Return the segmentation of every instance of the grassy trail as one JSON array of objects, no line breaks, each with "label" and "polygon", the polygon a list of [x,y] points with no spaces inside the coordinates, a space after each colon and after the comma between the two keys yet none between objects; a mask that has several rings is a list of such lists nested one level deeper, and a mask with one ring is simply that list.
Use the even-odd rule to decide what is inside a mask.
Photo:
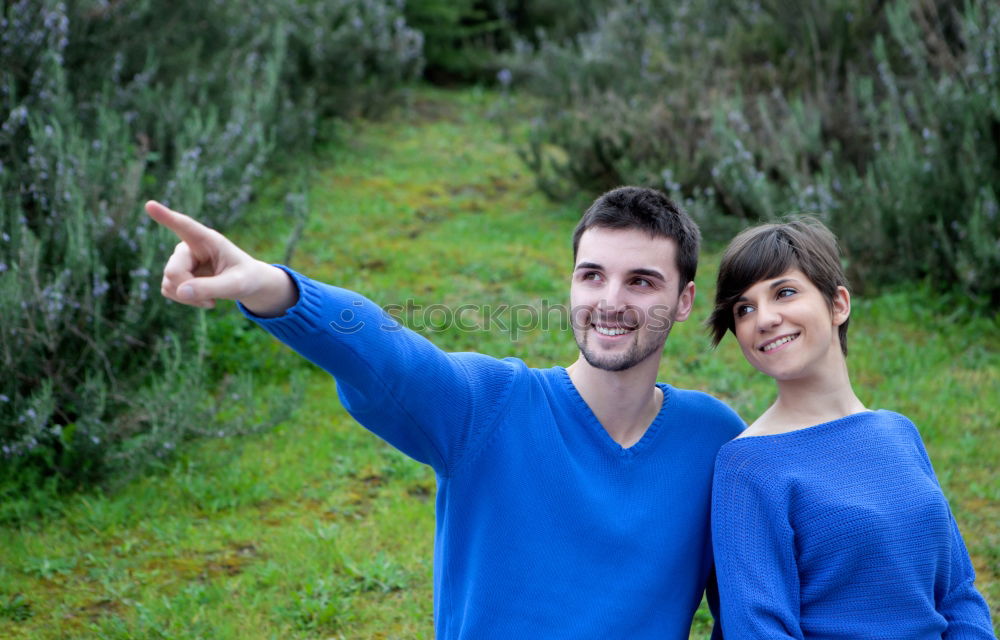
[{"label": "grassy trail", "polygon": [[[81,495],[67,501],[59,514],[0,529],[0,638],[430,638],[434,478],[430,470],[403,457],[355,424],[340,407],[330,379],[285,352],[229,308],[206,314],[216,366],[255,372],[259,399],[286,393],[288,372],[304,372],[306,397],[292,420],[261,436],[197,443],[161,472],[135,481],[112,495]],[[565,302],[571,254],[567,239],[585,201],[556,206],[542,197],[487,113],[496,96],[419,91],[409,109],[384,122],[342,128],[339,142],[313,160],[309,193],[309,218],[291,265],[316,278],[360,291],[384,305],[398,305],[400,317],[444,348],[522,357],[531,365],[569,364],[577,354],[571,334],[551,315],[545,328],[520,312]],[[1000,622],[1000,408],[1000,332],[995,319],[970,319],[924,292],[905,292],[856,302],[851,331],[851,368],[859,394],[869,406],[891,408],[909,415],[920,427],[976,564],[980,585]],[[713,353],[698,323],[707,315],[716,256],[708,253],[698,278],[699,299],[692,319],[676,328],[666,348],[660,377],[680,386],[707,390],[729,401],[746,419],[757,415],[772,398],[771,382],[751,371],[731,339]],[[294,220],[253,224],[282,203],[288,182],[275,180],[235,239],[265,260],[281,261]],[[507,310],[467,331],[443,327],[445,311],[466,304]],[[692,637],[704,637],[703,615]]]}]

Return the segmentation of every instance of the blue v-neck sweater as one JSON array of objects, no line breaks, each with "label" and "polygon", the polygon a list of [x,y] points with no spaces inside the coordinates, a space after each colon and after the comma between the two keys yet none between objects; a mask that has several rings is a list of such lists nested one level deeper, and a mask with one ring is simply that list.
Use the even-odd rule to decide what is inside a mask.
[{"label": "blue v-neck sweater", "polygon": [[988,606],[974,586],[974,571],[964,544],[915,426],[905,416],[885,410],[860,413],[790,433],[737,439],[721,448],[716,465],[712,525],[721,596],[722,619],[726,640],[788,639],[837,640],[881,639],[932,640],[994,640]]},{"label": "blue v-neck sweater", "polygon": [[353,292],[321,284],[289,271],[299,288],[299,302],[278,319],[250,318],[335,377],[342,404],[360,423],[408,455],[433,467],[437,476],[434,600],[437,639],[574,639],[687,640],[693,615],[709,580],[713,565],[709,526],[710,486],[714,458],[720,446],[745,426],[734,412],[707,394],[661,385],[664,406],[639,442],[626,449],[617,444],[601,426],[561,366],[539,371],[514,358],[500,360],[474,353],[445,353],[411,330],[403,328],[375,304]]}]

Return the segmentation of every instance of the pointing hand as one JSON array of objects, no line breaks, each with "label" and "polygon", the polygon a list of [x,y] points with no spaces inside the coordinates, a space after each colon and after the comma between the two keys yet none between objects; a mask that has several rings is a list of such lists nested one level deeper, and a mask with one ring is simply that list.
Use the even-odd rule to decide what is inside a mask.
[{"label": "pointing hand", "polygon": [[297,301],[297,289],[284,271],[252,257],[218,232],[181,213],[174,211],[155,201],[148,201],[145,206],[146,211],[155,221],[173,231],[180,240],[164,269],[161,292],[165,297],[188,305],[206,308],[214,307],[216,299],[240,300],[250,311],[262,316],[279,316]]}]

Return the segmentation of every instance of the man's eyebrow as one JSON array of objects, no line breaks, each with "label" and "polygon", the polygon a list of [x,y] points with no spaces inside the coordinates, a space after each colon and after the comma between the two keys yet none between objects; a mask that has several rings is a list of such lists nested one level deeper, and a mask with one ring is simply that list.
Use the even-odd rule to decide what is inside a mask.
[{"label": "man's eyebrow", "polygon": [[[665,280],[664,276],[658,271],[654,269],[644,268],[636,268],[629,271],[629,275],[634,275],[652,277],[661,280]],[[575,266],[575,270],[586,269],[603,270],[603,266],[599,264],[591,262],[582,262]]]},{"label": "man's eyebrow", "polygon": [[641,268],[637,268],[630,271],[630,273],[634,275],[647,276],[656,278],[660,280],[665,280],[664,276],[658,271],[653,269]]}]

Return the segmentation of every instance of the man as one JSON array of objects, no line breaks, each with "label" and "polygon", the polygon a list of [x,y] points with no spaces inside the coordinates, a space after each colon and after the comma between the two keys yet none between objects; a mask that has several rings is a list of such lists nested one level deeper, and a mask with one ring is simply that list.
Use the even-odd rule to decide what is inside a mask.
[{"label": "man", "polygon": [[208,308],[218,299],[235,299],[256,323],[335,376],[343,405],[362,424],[411,457],[434,467],[438,480],[434,574],[436,638],[447,639],[575,638],[687,639],[694,612],[710,579],[712,560],[708,524],[712,467],[718,448],[743,430],[742,420],[720,402],[704,394],[655,382],[663,345],[673,324],[689,317],[694,297],[699,232],[691,219],[659,192],[626,186],[603,195],[585,213],[574,234],[574,267],[570,289],[574,331],[581,355],[571,366],[537,370],[514,358],[500,360],[474,353],[448,354],[393,321],[380,307],[356,293],[317,283],[290,270],[258,262],[215,231],[153,202],[146,205],[148,213],[182,239],[165,268],[162,291],[169,299]]}]

